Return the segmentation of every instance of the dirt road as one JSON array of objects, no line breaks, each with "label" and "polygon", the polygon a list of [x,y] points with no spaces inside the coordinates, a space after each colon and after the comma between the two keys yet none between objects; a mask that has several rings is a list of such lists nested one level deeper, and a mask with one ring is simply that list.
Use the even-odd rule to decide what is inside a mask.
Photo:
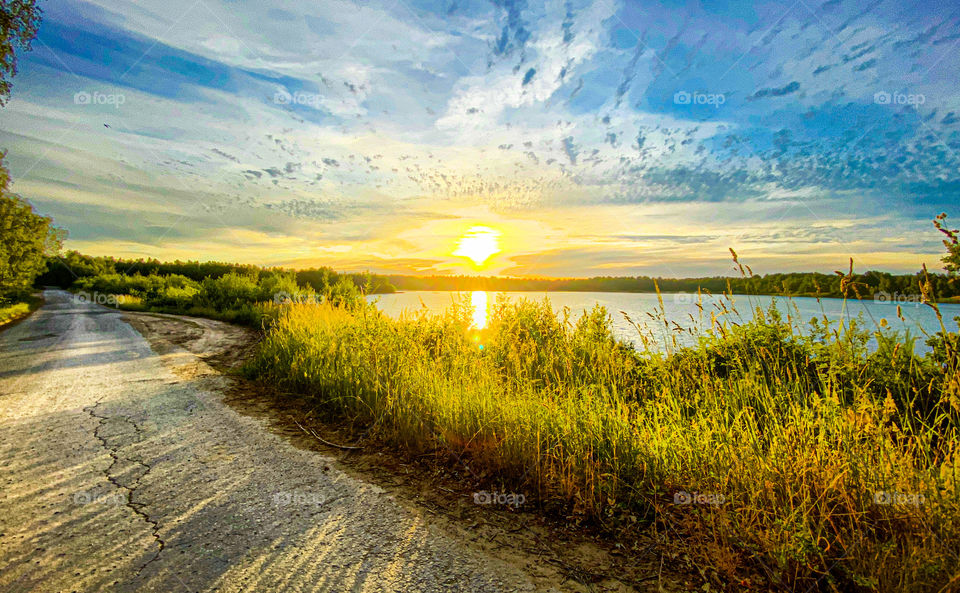
[{"label": "dirt road", "polygon": [[64,291],[45,291],[46,304],[29,319],[0,333],[0,591],[532,591],[546,588],[517,564],[505,563],[437,529],[425,515],[400,504],[381,489],[340,472],[318,453],[296,449],[253,419],[239,415],[223,403],[221,395],[183,368],[203,369],[205,365],[183,349],[159,354],[115,310],[80,302]]}]

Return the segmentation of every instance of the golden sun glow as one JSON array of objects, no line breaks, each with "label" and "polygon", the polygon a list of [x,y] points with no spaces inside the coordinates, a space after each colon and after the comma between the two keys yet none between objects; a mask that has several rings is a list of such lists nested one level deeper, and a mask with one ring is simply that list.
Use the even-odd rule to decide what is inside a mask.
[{"label": "golden sun glow", "polygon": [[491,256],[500,252],[499,243],[500,232],[485,226],[474,226],[467,230],[465,234],[459,240],[457,248],[452,254],[470,259],[476,266],[481,266]]},{"label": "golden sun glow", "polygon": [[473,291],[471,294],[472,319],[471,328],[479,330],[486,328],[488,317],[488,299],[486,291]]}]

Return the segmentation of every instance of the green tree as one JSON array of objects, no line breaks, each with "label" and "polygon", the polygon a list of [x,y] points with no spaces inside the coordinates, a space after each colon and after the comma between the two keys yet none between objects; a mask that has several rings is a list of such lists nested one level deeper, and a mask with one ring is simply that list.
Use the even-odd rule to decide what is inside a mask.
[{"label": "green tree", "polygon": [[4,105],[9,97],[11,89],[10,78],[17,73],[16,49],[29,50],[31,41],[36,35],[40,23],[41,9],[36,6],[36,0],[0,0],[0,106]]},{"label": "green tree", "polygon": [[35,286],[58,286],[62,288],[70,287],[77,280],[87,277],[104,275],[116,272],[113,259],[102,257],[94,257],[81,254],[74,249],[63,254],[48,259],[47,268],[35,281]]},{"label": "green tree", "polygon": [[946,224],[947,213],[942,213],[934,219],[934,224],[937,229],[947,237],[942,241],[949,253],[941,259],[945,268],[949,274],[953,275],[960,272],[960,230],[956,229],[950,229]]},{"label": "green tree", "polygon": [[[3,163],[6,152],[0,152],[0,302],[26,291],[32,284],[36,276],[45,269],[45,256],[58,251],[62,241],[63,231],[53,228],[51,218],[39,216],[28,201],[9,191],[10,176]],[[10,78],[17,73],[16,49],[29,50],[31,41],[36,35],[40,22],[41,11],[36,5],[36,0],[0,0],[0,106],[5,105],[11,90]]]},{"label": "green tree", "polygon": [[45,270],[47,257],[59,251],[65,232],[53,226],[50,218],[39,215],[28,201],[8,191],[9,181],[9,174],[3,163],[4,153],[0,153],[0,301],[24,293],[32,284],[36,276]]}]

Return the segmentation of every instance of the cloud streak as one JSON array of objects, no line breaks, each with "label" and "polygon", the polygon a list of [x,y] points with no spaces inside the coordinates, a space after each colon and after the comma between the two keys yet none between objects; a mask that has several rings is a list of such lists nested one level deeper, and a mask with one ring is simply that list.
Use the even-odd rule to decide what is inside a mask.
[{"label": "cloud streak", "polygon": [[[35,51],[24,57],[14,99],[6,109],[3,136],[17,189],[71,230],[74,241],[91,250],[126,249],[209,258],[210,235],[223,239],[246,232],[288,240],[298,251],[236,248],[251,261],[271,264],[310,261],[402,271],[447,270],[454,238],[408,241],[400,251],[397,228],[428,230],[435,220],[457,221],[460,226],[539,220],[543,235],[500,262],[500,271],[578,276],[615,268],[624,273],[718,272],[716,262],[689,248],[704,232],[683,231],[684,216],[724,222],[716,241],[748,236],[771,267],[791,264],[789,249],[817,269],[831,269],[852,239],[832,227],[873,228],[878,216],[892,236],[903,237],[905,252],[898,260],[889,248],[854,245],[865,263],[909,270],[939,247],[934,236],[923,242],[905,238],[938,212],[960,204],[960,98],[956,52],[960,17],[929,8],[829,3],[811,11],[787,2],[724,9],[610,2],[498,0],[490,4],[393,1],[241,4],[210,0],[165,3],[64,1],[48,7]],[[622,223],[662,207],[681,209],[658,231],[622,228]],[[599,232],[573,243],[582,232],[569,213],[590,211]],[[603,237],[678,237],[638,242],[627,257]],[[109,209],[132,213],[120,223],[104,223]],[[775,219],[767,216],[766,203],[788,203]],[[363,237],[345,251],[342,236]]]}]

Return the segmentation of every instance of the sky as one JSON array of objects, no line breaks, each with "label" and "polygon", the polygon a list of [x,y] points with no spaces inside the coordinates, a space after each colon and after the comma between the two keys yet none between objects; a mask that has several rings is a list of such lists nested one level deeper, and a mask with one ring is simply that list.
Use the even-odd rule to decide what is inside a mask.
[{"label": "sky", "polygon": [[[930,220],[941,211],[960,219],[960,3],[823,0],[681,2],[474,0],[299,1],[167,0],[160,2],[41,0],[44,20],[31,52],[22,54],[11,101],[0,112],[0,138],[16,191],[70,232],[65,247],[96,255],[232,261],[256,264],[413,274],[475,273],[526,276],[691,276],[731,274],[730,247],[757,273],[846,269],[851,256],[857,268],[914,273],[923,262],[938,270],[942,246]],[[481,233],[495,242],[496,252],[479,265],[463,249]]]}]

